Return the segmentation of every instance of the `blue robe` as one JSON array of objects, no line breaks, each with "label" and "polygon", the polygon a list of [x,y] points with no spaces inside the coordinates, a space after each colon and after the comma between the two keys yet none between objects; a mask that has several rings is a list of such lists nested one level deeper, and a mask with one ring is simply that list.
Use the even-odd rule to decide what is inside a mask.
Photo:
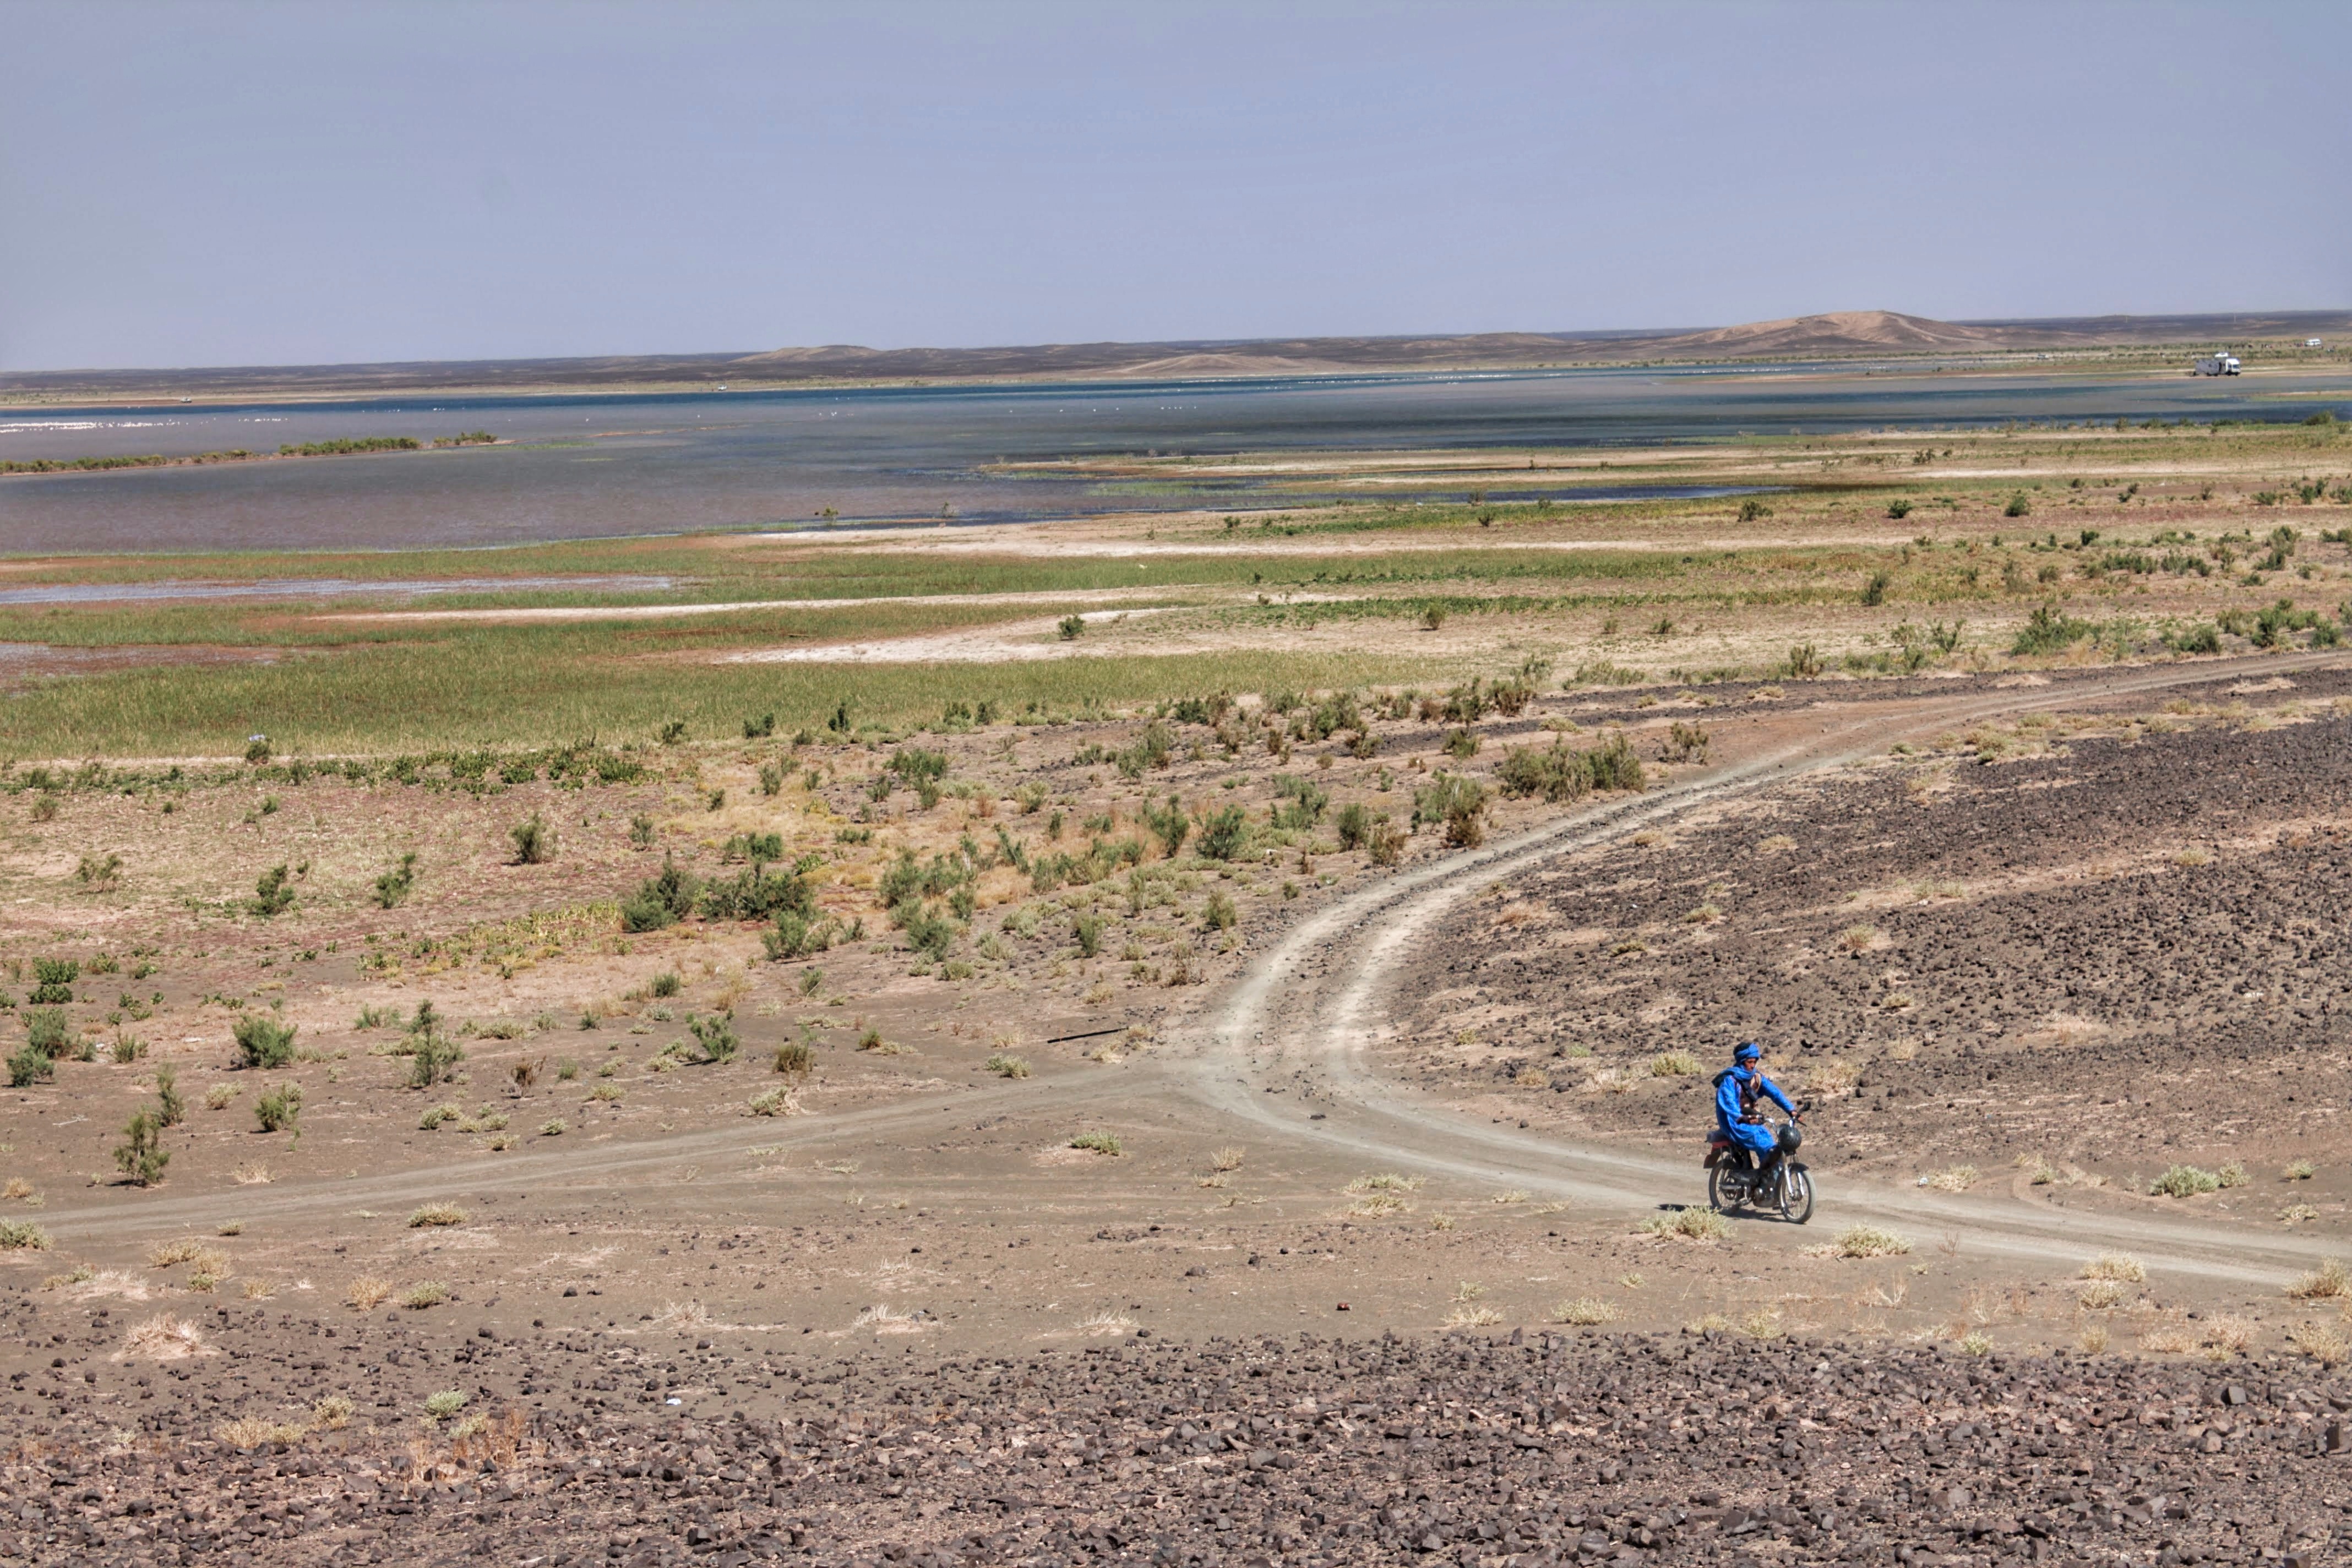
[{"label": "blue robe", "polygon": [[1760,1121],[1743,1120],[1750,1095],[1760,1092],[1780,1105],[1784,1111],[1794,1115],[1794,1106],[1783,1091],[1754,1067],[1736,1065],[1717,1077],[1716,1103],[1720,1129],[1738,1145],[1762,1153],[1777,1147],[1777,1131]]}]

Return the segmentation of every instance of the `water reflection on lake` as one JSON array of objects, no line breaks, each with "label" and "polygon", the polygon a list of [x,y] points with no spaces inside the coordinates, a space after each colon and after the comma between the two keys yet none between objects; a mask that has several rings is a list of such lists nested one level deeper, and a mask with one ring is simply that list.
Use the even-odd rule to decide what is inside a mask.
[{"label": "water reflection on lake", "polygon": [[[992,463],[1118,454],[1614,445],[1801,431],[1977,426],[2005,422],[2303,416],[2316,404],[2276,401],[2280,394],[2340,385],[2341,376],[2233,381],[2171,375],[1939,375],[1901,367],[1872,374],[1770,367],[1239,380],[1223,383],[888,388],[595,397],[417,399],[149,409],[0,411],[0,458],[196,452],[366,436],[437,437],[486,428],[513,445],[392,455],[0,479],[0,549],[10,552],[441,546],[792,525],[830,509],[842,519],[992,521],[1118,511],[1262,505],[1268,499],[1252,479],[1129,486],[1065,474],[990,473]],[[1514,488],[1512,495],[1597,499],[1591,475]]]}]

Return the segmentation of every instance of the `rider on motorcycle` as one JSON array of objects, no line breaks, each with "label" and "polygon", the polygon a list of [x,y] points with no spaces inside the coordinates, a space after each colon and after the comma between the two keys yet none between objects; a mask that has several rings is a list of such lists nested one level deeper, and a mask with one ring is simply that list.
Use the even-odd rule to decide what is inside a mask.
[{"label": "rider on motorcycle", "polygon": [[1766,1096],[1793,1118],[1797,1110],[1787,1095],[1763,1074],[1761,1047],[1751,1040],[1736,1047],[1733,1066],[1717,1076],[1716,1103],[1720,1131],[1735,1146],[1748,1152],[1758,1173],[1768,1174],[1780,1152],[1776,1131],[1764,1121],[1758,1103]]}]

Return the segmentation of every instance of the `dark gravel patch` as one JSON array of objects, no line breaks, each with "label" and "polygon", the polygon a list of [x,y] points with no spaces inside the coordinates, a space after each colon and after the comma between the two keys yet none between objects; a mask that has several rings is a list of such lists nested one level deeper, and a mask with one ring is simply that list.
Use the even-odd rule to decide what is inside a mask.
[{"label": "dark gravel patch", "polygon": [[[1908,768],[1830,782],[1648,849],[1622,847],[1515,879],[1514,889],[1540,917],[1518,927],[1496,926],[1496,899],[1464,910],[1403,984],[1426,998],[1416,1028],[1423,1042],[1448,1037],[1447,1014],[1481,1006],[1509,1021],[1486,1032],[1507,1049],[1456,1055],[1416,1045],[1409,1068],[1469,1087],[1497,1087],[1528,1064],[1547,1067],[1562,1091],[1582,1082],[1556,1055],[1573,1041],[1637,1067],[1664,1049],[1694,1049],[1710,1071],[1733,1041],[1763,1037],[1790,1073],[1835,1057],[1865,1068],[1836,1125],[1842,1150],[1864,1152],[2048,1148],[2094,1159],[2102,1107],[2127,1116],[2136,1146],[2225,1144],[2241,1136],[2293,1143],[2306,1119],[2352,1088],[2352,955],[2337,912],[2352,901],[2352,835],[2339,820],[2352,794],[2352,721],[2326,717],[2259,731],[2221,724],[2127,740],[2077,735],[2058,754],[1984,765],[1963,761],[1927,805],[1913,796]],[[1575,1100],[1578,1115],[1627,1129],[1701,1130],[1709,1112],[1696,1079]],[[1849,894],[1910,885],[1923,895],[1891,908],[1849,904]],[[1843,932],[1860,924],[1878,933],[1866,951],[1850,951]],[[2044,876],[2106,858],[2105,874]],[[1556,939],[1578,929],[1611,934],[1576,945]],[[1705,903],[1722,910],[1713,924],[1685,920]],[[2206,849],[2210,864],[2175,864],[2186,849]]]},{"label": "dark gravel patch", "polygon": [[[593,1409],[577,1392],[515,1401],[517,1446],[499,1444],[499,1422],[454,1457],[446,1428],[353,1426],[253,1451],[152,1429],[123,1443],[103,1415],[70,1406],[46,1440],[18,1439],[0,1476],[0,1561],[52,1563],[509,1563],[550,1568],[606,1563],[1024,1564],[1449,1563],[1481,1568],[1576,1562],[2245,1562],[2279,1553],[2310,1563],[2352,1537],[2346,1384],[2272,1361],[2218,1365],[1849,1349],[1696,1333],[1654,1338],[1584,1333],[1484,1339],[1126,1342],[1083,1351],[944,1362],[896,1353],[761,1357],[774,1388],[718,1396],[634,1388]],[[520,1348],[544,1391],[593,1376],[610,1345],[573,1333]],[[234,1360],[195,1363],[205,1382],[234,1386]]]}]

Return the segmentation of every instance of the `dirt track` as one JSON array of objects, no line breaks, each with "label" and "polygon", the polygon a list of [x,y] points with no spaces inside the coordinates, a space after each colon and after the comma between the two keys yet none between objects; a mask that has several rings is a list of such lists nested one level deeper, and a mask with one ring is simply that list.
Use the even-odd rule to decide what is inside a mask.
[{"label": "dirt track", "polygon": [[[1668,1160],[1605,1144],[1571,1144],[1447,1112],[1375,1074],[1368,1061],[1390,1014],[1386,987],[1417,941],[1477,890],[1567,852],[1665,822],[1732,795],[1764,790],[1885,752],[1889,745],[2005,714],[2200,687],[2225,687],[2242,672],[2166,668],[2074,679],[2054,687],[1921,702],[1823,724],[1820,735],[1638,797],[1618,800],[1517,838],[1420,868],[1336,903],[1302,924],[1253,966],[1211,1026],[1212,1046],[1193,1064],[1195,1089],[1226,1114],[1270,1131],[1343,1146],[1420,1168],[1622,1209],[1654,1208],[1666,1193],[1695,1198],[1696,1158]],[[2028,1257],[2076,1257],[2106,1246],[2160,1250],[2168,1267],[2242,1280],[2278,1284],[2327,1249],[2298,1237],[2249,1234],[2188,1223],[2054,1213],[2043,1205],[1961,1200],[1828,1175],[1816,1226],[1897,1218],[1956,1231],[1974,1248]],[[2263,665],[2264,673],[2341,665],[2332,654]]]}]

